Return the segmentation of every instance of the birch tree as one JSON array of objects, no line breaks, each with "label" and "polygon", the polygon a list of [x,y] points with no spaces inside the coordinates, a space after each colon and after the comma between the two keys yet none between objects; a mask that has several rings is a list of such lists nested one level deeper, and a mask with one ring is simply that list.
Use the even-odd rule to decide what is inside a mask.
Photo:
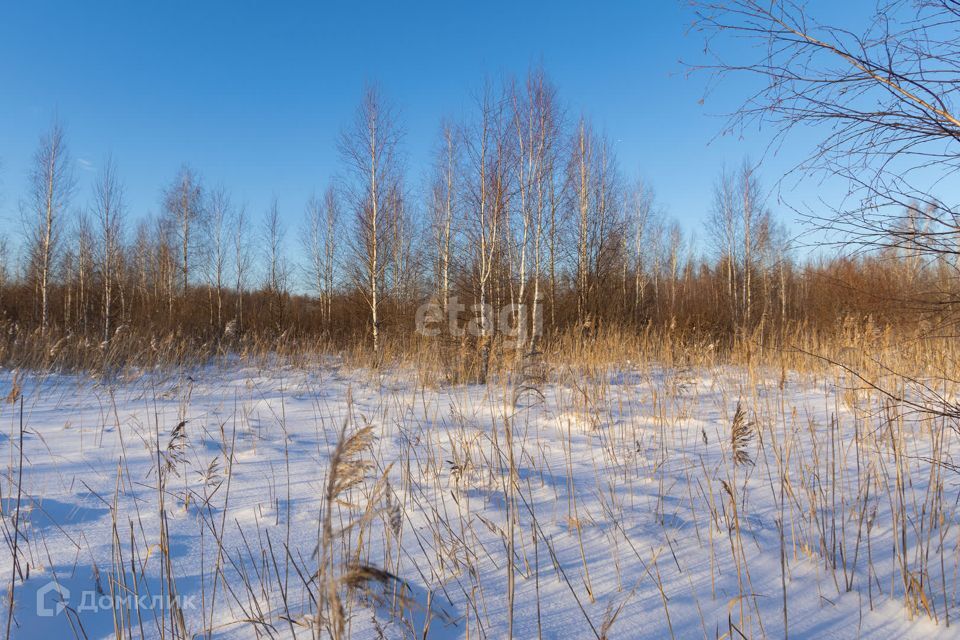
[{"label": "birch tree", "polygon": [[395,304],[399,305],[411,298],[417,274],[417,266],[414,259],[415,250],[415,221],[409,211],[407,196],[401,181],[397,180],[391,188],[388,197],[389,225],[389,241],[390,253],[387,268],[390,284],[390,296]]},{"label": "birch tree", "polygon": [[587,329],[595,310],[597,294],[602,290],[622,257],[623,237],[623,224],[616,162],[605,137],[595,135],[582,117],[576,131],[568,169],[567,183],[573,194],[570,198],[576,209],[576,284],[578,324]]},{"label": "birch tree", "polygon": [[396,204],[395,198],[391,198],[392,190],[400,181],[400,171],[397,153],[401,134],[391,105],[385,101],[376,87],[370,85],[365,91],[351,125],[341,133],[339,151],[346,170],[343,187],[352,211],[354,225],[350,248],[355,266],[352,276],[370,311],[371,345],[374,353],[380,353],[380,309],[386,264],[390,255],[390,223],[392,218],[391,203]]},{"label": "birch tree", "polygon": [[326,304],[326,323],[330,324],[332,320],[332,310],[335,281],[335,271],[338,258],[337,248],[338,244],[337,235],[341,228],[340,202],[335,189],[332,185],[326,189],[324,197],[324,224],[325,228],[324,247],[323,281]]},{"label": "birch tree", "polygon": [[430,205],[432,237],[434,244],[434,258],[433,277],[438,301],[445,318],[449,308],[454,232],[454,224],[457,208],[456,178],[458,169],[460,148],[459,138],[450,124],[445,122],[441,126],[440,142],[438,146],[434,168],[434,176],[430,194],[431,200]]},{"label": "birch tree", "polygon": [[283,330],[284,314],[289,272],[284,250],[285,230],[280,216],[278,200],[274,198],[264,220],[263,237],[265,256],[267,265],[266,280],[266,290],[270,298],[271,314],[275,329],[279,332]]},{"label": "birch tree", "polygon": [[713,202],[708,223],[717,263],[723,269],[725,278],[725,298],[731,322],[736,326],[739,321],[739,297],[738,272],[740,260],[740,227],[742,220],[739,211],[736,180],[735,176],[724,169],[714,185]]},{"label": "birch tree", "polygon": [[171,220],[176,231],[179,242],[181,287],[181,293],[186,294],[189,285],[190,269],[190,257],[194,247],[195,239],[193,235],[196,224],[200,221],[203,211],[203,191],[198,176],[188,167],[184,165],[166,191],[164,198],[164,207]]},{"label": "birch tree", "polygon": [[97,267],[100,274],[102,293],[103,340],[108,343],[111,338],[112,320],[114,312],[114,290],[118,285],[123,249],[123,228],[126,211],[125,195],[124,188],[117,175],[116,167],[112,157],[107,157],[94,188],[93,215],[97,228]]},{"label": "birch tree", "polygon": [[682,250],[683,237],[682,230],[676,221],[670,221],[667,232],[669,240],[668,254],[670,278],[670,310],[671,320],[675,317],[676,311],[677,287],[679,279],[680,259],[680,254]]},{"label": "birch tree", "polygon": [[237,212],[235,219],[232,240],[234,256],[233,260],[236,295],[235,318],[234,332],[239,335],[244,331],[243,301],[251,262],[251,252],[249,246],[249,224],[245,206],[241,206]]},{"label": "birch tree", "polygon": [[234,223],[234,216],[232,204],[225,188],[221,186],[210,193],[208,205],[208,214],[205,221],[206,241],[209,257],[207,264],[208,268],[208,280],[213,293],[215,306],[214,323],[217,335],[221,335],[224,327],[223,318],[224,295],[230,250],[229,226]]},{"label": "birch tree", "polygon": [[339,227],[339,204],[334,187],[330,186],[326,190],[322,199],[313,194],[310,198],[306,206],[302,239],[308,258],[308,279],[320,302],[321,316],[323,323],[328,325],[331,321],[334,280],[334,269],[337,241],[336,235]]},{"label": "birch tree", "polygon": [[577,209],[576,264],[577,316],[578,323],[582,326],[587,322],[587,312],[590,260],[589,249],[590,241],[589,230],[592,189],[591,188],[592,141],[585,121],[582,117],[578,124],[572,159],[572,169],[570,182],[575,188]]},{"label": "birch tree", "polygon": [[[518,288],[518,302],[526,304],[528,281],[532,281],[532,320],[536,323],[540,313],[541,285],[544,248],[544,232],[550,197],[550,174],[553,170],[559,117],[555,89],[546,77],[542,69],[538,68],[528,73],[522,86],[514,83],[511,92],[513,136],[517,143],[516,191],[520,213]],[[518,350],[527,346],[518,341]],[[531,347],[536,333],[531,331]]]},{"label": "birch tree", "polygon": [[30,230],[29,240],[37,288],[40,300],[40,331],[46,333],[50,323],[50,291],[53,267],[56,263],[61,221],[73,192],[75,183],[68,153],[64,130],[56,121],[41,139],[34,157],[30,175],[28,200],[21,208],[25,228]]},{"label": "birch tree", "polygon": [[493,278],[503,238],[504,191],[505,181],[503,157],[505,144],[502,138],[503,100],[494,94],[488,83],[479,98],[477,119],[463,133],[466,170],[467,237],[471,253],[472,286],[476,302],[474,322],[479,335],[481,364],[480,378],[485,380],[494,320],[490,314]]},{"label": "birch tree", "polygon": [[638,319],[643,307],[648,279],[648,265],[651,260],[651,248],[650,229],[654,215],[654,194],[652,188],[638,177],[628,195],[627,211],[632,228],[632,266],[634,274],[633,293],[633,310],[634,320]]}]

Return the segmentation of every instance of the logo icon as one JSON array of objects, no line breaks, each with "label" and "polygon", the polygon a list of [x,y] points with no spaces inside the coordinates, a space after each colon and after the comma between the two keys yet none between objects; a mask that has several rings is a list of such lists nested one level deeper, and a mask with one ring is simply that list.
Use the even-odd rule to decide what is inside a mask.
[{"label": "logo icon", "polygon": [[[52,617],[60,614],[67,608],[65,603],[69,600],[70,594],[69,589],[52,581],[38,589],[36,596],[36,612],[39,617]],[[48,606],[48,599],[52,605],[54,606]],[[57,594],[52,596],[49,594]]]}]

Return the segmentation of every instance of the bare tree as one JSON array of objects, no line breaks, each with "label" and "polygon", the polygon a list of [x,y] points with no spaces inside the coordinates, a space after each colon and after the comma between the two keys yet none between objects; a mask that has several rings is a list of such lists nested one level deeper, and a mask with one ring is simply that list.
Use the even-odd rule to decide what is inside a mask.
[{"label": "bare tree", "polygon": [[740,242],[739,244],[741,218],[738,212],[735,177],[724,168],[715,185],[713,201],[709,223],[715,255],[718,265],[724,270],[726,283],[725,295],[730,319],[735,325],[738,321],[739,299],[738,273]]},{"label": "bare tree", "polygon": [[444,122],[441,127],[440,143],[437,150],[434,168],[434,178],[430,193],[431,201],[430,205],[432,235],[434,243],[434,271],[433,276],[438,300],[444,315],[448,313],[451,281],[451,270],[455,229],[454,224],[458,204],[456,179],[460,161],[460,140],[450,123]]},{"label": "bare tree", "polygon": [[308,256],[308,275],[310,283],[320,300],[322,322],[329,324],[331,320],[334,279],[334,269],[337,241],[336,235],[339,227],[339,204],[335,190],[331,185],[325,192],[322,200],[315,195],[311,196],[306,206],[304,225],[304,232],[301,238]]},{"label": "bare tree", "polygon": [[338,258],[337,248],[339,244],[337,236],[341,229],[341,222],[340,203],[335,188],[331,185],[326,189],[324,197],[324,225],[325,229],[324,244],[323,285],[326,304],[325,314],[328,325],[332,320],[332,310],[335,281],[335,271]]},{"label": "bare tree", "polygon": [[418,274],[415,256],[417,249],[415,245],[416,223],[409,210],[407,197],[401,180],[397,181],[391,188],[388,198],[390,216],[389,221],[389,239],[390,255],[386,269],[389,276],[391,297],[395,303],[400,304],[411,298],[414,290],[414,282]]},{"label": "bare tree", "polygon": [[152,284],[150,276],[153,269],[153,250],[151,238],[151,221],[147,219],[141,219],[135,226],[132,249],[131,264],[135,273],[131,295],[142,307],[157,306],[157,302],[153,298],[154,293],[151,289]]},{"label": "bare tree", "polygon": [[[549,203],[550,174],[555,165],[559,118],[556,91],[540,67],[528,73],[521,88],[515,82],[511,88],[510,97],[512,105],[513,135],[517,141],[516,188],[520,217],[518,278],[519,282],[518,301],[522,304],[526,302],[527,282],[532,279],[533,321],[539,318],[544,247],[543,240]],[[536,331],[530,333],[532,346],[536,336]],[[518,350],[528,346],[518,340]]]},{"label": "bare tree", "polygon": [[60,220],[72,195],[75,183],[62,126],[56,121],[41,139],[33,160],[33,165],[30,175],[29,195],[26,203],[21,206],[21,212],[24,218],[24,228],[30,230],[30,249],[36,273],[36,280],[40,301],[40,324],[42,332],[46,332],[50,321],[50,287],[52,279],[52,268],[55,263],[60,233]]},{"label": "bare tree", "polygon": [[174,311],[174,304],[177,292],[180,270],[177,248],[178,241],[177,236],[176,221],[168,216],[158,216],[154,221],[155,229],[154,233],[155,239],[153,246],[153,271],[154,297],[158,300],[166,299],[168,314],[172,315]]},{"label": "bare tree", "polygon": [[[857,252],[909,246],[931,256],[956,256],[960,225],[960,211],[936,195],[960,166],[956,147],[960,137],[960,112],[955,104],[960,87],[960,40],[955,36],[960,28],[960,8],[954,0],[896,0],[879,4],[863,19],[861,31],[824,22],[810,12],[805,3],[754,0],[696,1],[697,27],[706,35],[711,62],[703,66],[721,80],[731,74],[750,74],[763,83],[730,118],[730,131],[760,123],[772,125],[781,140],[796,130],[820,140],[799,171],[822,171],[847,181],[851,193],[827,215],[808,211],[802,213],[817,228],[831,232],[826,239]],[[913,202],[918,202],[928,223],[917,231],[902,228],[897,218]],[[721,54],[714,45],[721,34],[754,42],[758,47],[738,47],[739,60]]]},{"label": "bare tree", "polygon": [[507,181],[506,142],[504,138],[504,101],[502,96],[495,96],[489,84],[485,84],[478,101],[479,113],[475,122],[463,130],[466,181],[464,207],[467,212],[465,232],[471,255],[472,286],[475,298],[475,320],[479,334],[480,366],[480,380],[485,381],[491,352],[491,339],[493,332],[493,319],[490,314],[493,300],[493,280],[497,265],[502,259],[505,221],[507,209]]},{"label": "bare tree", "polygon": [[576,239],[576,281],[578,321],[585,329],[596,309],[597,295],[604,286],[622,253],[623,241],[623,227],[619,205],[623,203],[618,195],[618,182],[615,159],[605,138],[594,134],[585,119],[581,119],[577,129],[568,168],[568,184],[574,195],[570,200],[576,203],[577,220]]},{"label": "bare tree", "polygon": [[582,326],[587,320],[587,313],[590,261],[590,238],[589,229],[592,190],[590,186],[593,145],[585,121],[582,117],[578,125],[572,160],[574,164],[574,173],[570,182],[575,185],[577,208],[577,265],[576,269],[577,305],[577,313],[578,323]]},{"label": "bare tree", "polygon": [[666,223],[665,219],[656,219],[650,228],[648,245],[652,258],[651,268],[653,284],[653,292],[657,316],[662,315],[662,306],[663,266],[667,260],[665,256],[668,252],[665,245]]},{"label": "bare tree", "polygon": [[88,334],[90,311],[90,304],[92,284],[92,276],[94,264],[94,233],[91,227],[90,217],[82,210],[77,213],[75,235],[76,243],[77,297],[77,318],[79,329],[84,335]]},{"label": "bare tree", "polygon": [[677,284],[679,280],[680,254],[682,250],[683,238],[682,230],[676,221],[670,221],[668,228],[669,246],[668,251],[670,286],[670,314],[672,319],[676,313]]},{"label": "bare tree", "polygon": [[339,151],[347,170],[343,188],[353,213],[354,229],[351,244],[355,267],[352,275],[370,310],[372,341],[372,349],[376,354],[380,352],[380,308],[389,248],[391,221],[394,217],[391,207],[396,205],[395,195],[390,197],[400,178],[400,168],[397,155],[401,134],[392,107],[384,99],[376,87],[370,85],[365,91],[351,126],[343,131],[339,144]]},{"label": "bare tree", "polygon": [[627,212],[632,228],[633,243],[632,250],[632,264],[634,273],[633,310],[634,318],[638,319],[643,307],[648,278],[647,270],[651,252],[650,241],[650,229],[655,214],[654,209],[655,198],[652,188],[639,177],[629,191],[627,206]]},{"label": "bare tree", "polygon": [[714,197],[709,224],[717,264],[725,271],[726,296],[731,322],[743,331],[750,330],[756,318],[754,294],[755,286],[754,278],[759,268],[761,276],[765,277],[764,269],[769,247],[769,237],[768,230],[771,223],[770,213],[766,206],[756,167],[749,160],[745,160],[737,174],[723,170],[714,188]]},{"label": "bare tree", "polygon": [[556,326],[556,305],[562,246],[564,230],[568,221],[567,210],[567,196],[566,181],[558,175],[558,168],[561,163],[557,159],[560,154],[559,150],[550,160],[547,170],[547,196],[549,213],[548,218],[548,253],[550,289],[550,317],[551,325]]},{"label": "bare tree", "polygon": [[182,293],[186,294],[189,285],[190,265],[190,256],[193,250],[195,240],[192,235],[196,224],[200,221],[203,213],[203,191],[198,177],[189,167],[183,166],[174,180],[165,192],[164,199],[164,207],[174,224],[179,239],[181,287]]},{"label": "bare tree", "polygon": [[281,219],[279,211],[278,201],[275,197],[264,221],[263,238],[267,262],[266,289],[270,297],[274,325],[277,331],[282,331],[289,273],[284,248],[285,236],[286,232]]},{"label": "bare tree", "polygon": [[124,188],[117,176],[115,164],[112,158],[108,156],[105,160],[98,179],[94,186],[93,214],[97,227],[97,264],[102,284],[103,340],[108,343],[111,336],[114,295],[114,288],[118,280],[118,275],[123,249],[123,228],[125,212]]},{"label": "bare tree", "polygon": [[245,207],[240,207],[234,220],[233,246],[234,256],[234,268],[236,295],[236,314],[235,333],[240,334],[244,329],[243,302],[250,266],[250,259],[248,219]]},{"label": "bare tree", "polygon": [[742,167],[740,175],[740,186],[743,240],[743,289],[742,310],[743,326],[745,330],[750,328],[753,314],[752,281],[752,276],[754,269],[754,261],[753,244],[756,239],[754,224],[760,211],[757,201],[757,184],[753,168],[747,160]]},{"label": "bare tree", "polygon": [[223,296],[228,265],[229,247],[229,227],[234,221],[233,208],[228,194],[224,187],[215,188],[210,194],[208,205],[208,214],[205,221],[206,243],[209,252],[208,269],[208,278],[215,297],[215,326],[218,337],[224,329],[223,318]]}]

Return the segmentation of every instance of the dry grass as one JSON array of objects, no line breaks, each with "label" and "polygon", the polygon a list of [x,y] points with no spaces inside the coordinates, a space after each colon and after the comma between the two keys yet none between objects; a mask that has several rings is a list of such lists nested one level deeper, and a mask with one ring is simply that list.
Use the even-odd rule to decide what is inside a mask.
[{"label": "dry grass", "polygon": [[[239,355],[211,345],[187,345],[170,336],[147,346],[130,337],[96,348],[60,336],[8,344],[2,358],[19,366],[68,369],[110,361],[117,376],[143,368],[225,364],[236,358],[247,364],[311,368],[327,357],[368,372],[383,396],[376,411],[359,415],[352,403],[329,445],[313,555],[292,538],[290,519],[245,530],[233,526],[231,484],[239,434],[252,430],[241,411],[218,426],[216,451],[203,459],[192,426],[190,385],[177,391],[183,408],[172,426],[155,419],[139,436],[155,456],[152,500],[121,509],[132,471],[120,460],[113,494],[100,497],[112,509],[112,559],[100,570],[108,593],[141,593],[159,562],[162,596],[176,596],[182,581],[172,557],[168,516],[174,508],[196,512],[202,544],[201,615],[188,615],[174,607],[150,621],[134,609],[117,609],[113,630],[117,637],[208,637],[218,631],[216,614],[227,603],[258,636],[350,637],[353,621],[373,610],[376,629],[390,621],[421,638],[437,620],[456,622],[464,637],[493,637],[513,624],[515,599],[536,602],[536,636],[543,636],[540,593],[546,579],[563,585],[564,603],[597,638],[617,637],[639,590],[654,593],[663,615],[662,634],[679,637],[701,628],[703,637],[758,637],[787,635],[794,577],[814,565],[825,600],[856,592],[862,614],[877,608],[879,599],[899,601],[909,615],[949,626],[957,598],[954,570],[956,505],[946,494],[957,417],[942,410],[955,398],[959,348],[949,339],[931,338],[922,326],[913,337],[851,322],[833,337],[796,333],[779,337],[777,349],[753,336],[724,349],[693,335],[606,329],[588,338],[568,333],[543,337],[538,354],[525,354],[493,342],[483,397],[490,424],[476,425],[465,410],[454,409],[444,432],[431,430],[437,409],[425,399],[430,392],[481,382],[481,365],[466,342],[438,345],[420,337],[390,341],[374,360],[360,345],[334,350],[331,345],[283,338],[239,343]],[[775,504],[783,619],[770,613],[771,592],[758,595],[753,504],[760,492]],[[715,433],[683,427],[703,409],[703,373],[722,381],[724,426]],[[643,547],[631,527],[642,483],[656,483],[657,546]],[[709,587],[695,586],[684,569],[689,557],[674,545],[670,522],[684,515],[688,545],[708,559]],[[790,389],[806,382],[821,390],[830,420],[820,422],[789,409]],[[16,571],[43,554],[34,541],[24,542],[19,512],[2,520]],[[649,416],[610,382],[626,371],[653,381]],[[381,382],[390,373],[413,373],[422,404],[391,411],[405,402]],[[3,497],[18,498],[22,468],[12,439]],[[429,599],[446,588],[466,606],[453,618]],[[674,596],[691,594],[700,620],[678,619]],[[576,442],[581,431],[596,439],[589,460],[578,457]],[[547,407],[555,428],[549,432],[530,418],[533,407]],[[679,477],[690,492],[670,508],[666,501]],[[22,376],[14,375],[7,402],[23,398]],[[290,478],[281,472],[272,493],[290,495]],[[426,586],[429,600],[417,601],[407,577]],[[609,551],[599,558],[590,550],[600,532]],[[397,449],[381,445],[382,432],[407,443]],[[733,596],[716,586],[735,575]],[[596,491],[579,486],[584,476],[594,478]],[[722,629],[709,610],[725,610]],[[486,604],[502,597],[508,602],[502,610]],[[282,411],[273,427],[287,433]]]}]

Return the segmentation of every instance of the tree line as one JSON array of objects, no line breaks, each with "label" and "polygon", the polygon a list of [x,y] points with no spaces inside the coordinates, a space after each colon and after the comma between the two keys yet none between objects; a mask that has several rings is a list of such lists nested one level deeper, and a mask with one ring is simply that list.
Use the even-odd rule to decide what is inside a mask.
[{"label": "tree line", "polygon": [[[481,329],[475,347],[486,350],[497,333],[488,310],[522,303],[529,311],[523,322],[541,322],[547,331],[573,330],[586,337],[608,324],[640,330],[653,325],[694,331],[728,343],[742,337],[774,338],[792,326],[828,328],[847,316],[895,317],[888,301],[951,287],[949,260],[918,260],[908,247],[896,246],[866,257],[798,258],[785,227],[772,216],[757,166],[746,159],[738,169],[718,172],[703,245],[692,244],[677,221],[664,214],[649,183],[622,170],[610,140],[584,116],[573,116],[542,68],[522,76],[484,85],[466,119],[439,125],[431,165],[416,185],[404,165],[402,128],[396,109],[375,85],[366,88],[354,115],[337,140],[342,171],[317,194],[298,207],[299,260],[288,249],[288,221],[295,219],[276,199],[265,212],[251,212],[186,164],[165,184],[158,215],[137,215],[127,205],[121,167],[107,156],[93,182],[89,203],[75,203],[78,184],[64,128],[56,123],[40,139],[19,206],[24,233],[19,253],[0,243],[0,313],[9,333],[71,334],[108,343],[121,331],[151,336],[170,333],[218,342],[249,334],[313,336],[361,341],[377,353],[385,340],[414,331],[416,308],[430,301],[446,314],[454,299],[462,303]],[[902,218],[905,224],[925,218],[921,204],[906,203]],[[536,350],[536,332],[532,331],[522,349]]]}]

